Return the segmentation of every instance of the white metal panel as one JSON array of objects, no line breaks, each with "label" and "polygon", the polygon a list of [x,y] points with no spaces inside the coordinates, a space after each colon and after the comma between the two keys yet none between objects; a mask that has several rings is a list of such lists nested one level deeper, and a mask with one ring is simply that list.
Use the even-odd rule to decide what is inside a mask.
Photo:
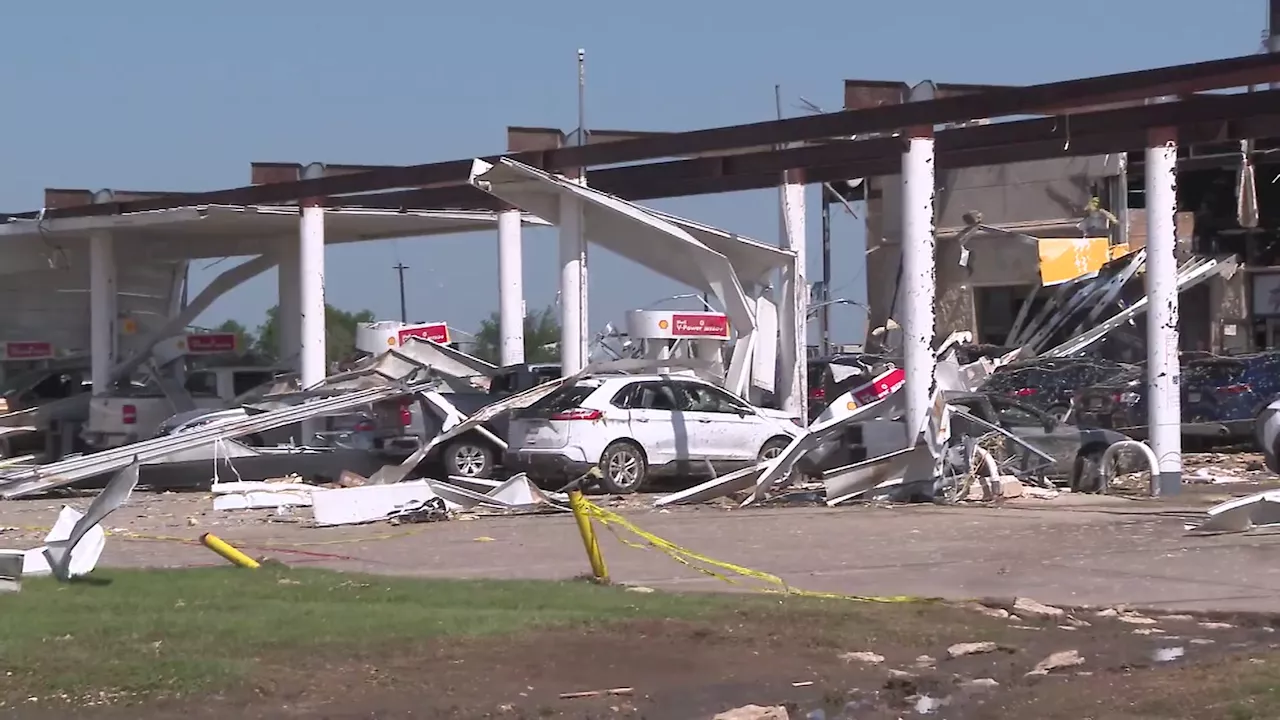
[{"label": "white metal panel", "polygon": [[[254,255],[264,252],[264,243],[269,245],[296,239],[299,214],[298,207],[274,206],[209,205],[109,216],[70,218],[41,221],[21,220],[0,224],[0,260],[11,247],[28,248],[33,245],[62,246],[68,243],[85,242],[92,230],[110,228],[118,246],[138,243],[139,258],[182,259]],[[326,240],[328,244],[494,230],[497,225],[497,213],[489,211],[362,209],[330,209],[326,210]],[[526,214],[522,219],[526,225],[546,226],[548,222]]]},{"label": "white metal panel", "polygon": [[472,175],[473,183],[490,193],[554,223],[559,223],[559,195],[574,193],[585,201],[584,217],[589,241],[679,282],[716,295],[735,326],[744,331],[754,327],[754,315],[733,267],[725,255],[711,249],[683,229],[640,206],[571,182],[567,179],[504,158],[498,166],[477,160]]},{"label": "white metal panel", "polygon": [[[87,244],[79,243],[62,248],[58,253],[58,268],[0,276],[0,327],[0,340],[46,340],[53,343],[58,351],[87,351],[89,346],[89,326],[90,306]],[[181,262],[170,261],[145,263],[120,262],[117,269],[118,310],[121,316],[135,320],[139,336],[163,323],[174,300],[175,291],[174,274],[181,272]],[[122,336],[122,347],[127,350],[130,345],[130,336]]]}]

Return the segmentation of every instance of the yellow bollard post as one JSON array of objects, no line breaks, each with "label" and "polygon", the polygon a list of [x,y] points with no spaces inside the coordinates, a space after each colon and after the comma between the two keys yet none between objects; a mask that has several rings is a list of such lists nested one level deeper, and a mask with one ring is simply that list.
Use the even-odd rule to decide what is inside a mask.
[{"label": "yellow bollard post", "polygon": [[570,506],[578,526],[591,566],[594,581],[601,584],[609,584],[609,579],[607,569],[601,552],[598,543],[586,504],[585,498],[580,490],[574,489],[569,492]]},{"label": "yellow bollard post", "polygon": [[225,559],[237,566],[250,569],[256,569],[260,567],[260,563],[211,533],[205,533],[200,536],[201,543]]}]

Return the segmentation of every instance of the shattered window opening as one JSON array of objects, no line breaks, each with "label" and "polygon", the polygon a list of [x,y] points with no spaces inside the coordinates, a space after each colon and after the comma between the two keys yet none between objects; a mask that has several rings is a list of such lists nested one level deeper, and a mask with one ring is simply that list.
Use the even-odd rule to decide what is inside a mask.
[{"label": "shattered window opening", "polygon": [[1029,408],[1011,402],[992,400],[998,420],[998,424],[1006,428],[1029,427],[1042,427],[1045,423],[1045,419]]},{"label": "shattered window opening", "polygon": [[631,409],[645,409],[663,411],[675,411],[679,409],[683,409],[674,392],[668,384],[659,382],[642,382],[628,387],[629,395],[626,406]]},{"label": "shattered window opening", "polygon": [[578,407],[581,402],[598,389],[596,385],[578,385],[563,389],[548,396],[530,406],[529,410],[540,413],[542,412],[555,413],[570,410]]},{"label": "shattered window opening", "polygon": [[748,412],[746,407],[726,392],[710,386],[694,383],[678,383],[679,389],[689,397],[688,410],[694,412],[704,412],[734,414]]}]

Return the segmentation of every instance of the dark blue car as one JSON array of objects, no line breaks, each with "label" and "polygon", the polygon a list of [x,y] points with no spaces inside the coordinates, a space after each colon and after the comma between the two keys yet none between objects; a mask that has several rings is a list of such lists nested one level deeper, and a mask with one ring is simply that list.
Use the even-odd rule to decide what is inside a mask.
[{"label": "dark blue car", "polygon": [[[1270,351],[1248,355],[1200,357],[1184,362],[1181,373],[1181,417],[1183,438],[1222,443],[1248,442],[1254,435],[1255,420],[1268,404],[1280,396],[1280,352]],[[1075,396],[1076,417],[1082,426],[1109,427],[1139,438],[1146,438],[1147,432],[1146,376],[1140,367],[1107,383],[1082,389]]]},{"label": "dark blue car", "polygon": [[1263,409],[1280,395],[1280,352],[1264,352],[1250,355],[1194,360],[1184,368],[1182,375],[1182,415],[1184,424],[1205,429],[1210,436],[1239,441],[1252,438],[1256,418]]}]

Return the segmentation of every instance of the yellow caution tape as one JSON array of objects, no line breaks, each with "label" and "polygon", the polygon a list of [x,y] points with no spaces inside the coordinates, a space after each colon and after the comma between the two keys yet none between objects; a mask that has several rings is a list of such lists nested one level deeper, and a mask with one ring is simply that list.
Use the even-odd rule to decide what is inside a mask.
[{"label": "yellow caution tape", "polygon": [[[870,603],[906,603],[937,602],[940,598],[925,598],[910,596],[860,596],[802,590],[791,586],[778,576],[711,558],[678,545],[642,529],[617,513],[600,507],[584,499],[583,505],[590,516],[601,523],[623,544],[638,549],[654,548],[666,554],[676,561],[702,573],[734,585],[740,585],[735,576],[756,580],[766,586],[753,588],[761,592],[813,598],[843,600]],[[621,528],[646,542],[642,543],[635,542],[621,535],[616,528]]]}]

